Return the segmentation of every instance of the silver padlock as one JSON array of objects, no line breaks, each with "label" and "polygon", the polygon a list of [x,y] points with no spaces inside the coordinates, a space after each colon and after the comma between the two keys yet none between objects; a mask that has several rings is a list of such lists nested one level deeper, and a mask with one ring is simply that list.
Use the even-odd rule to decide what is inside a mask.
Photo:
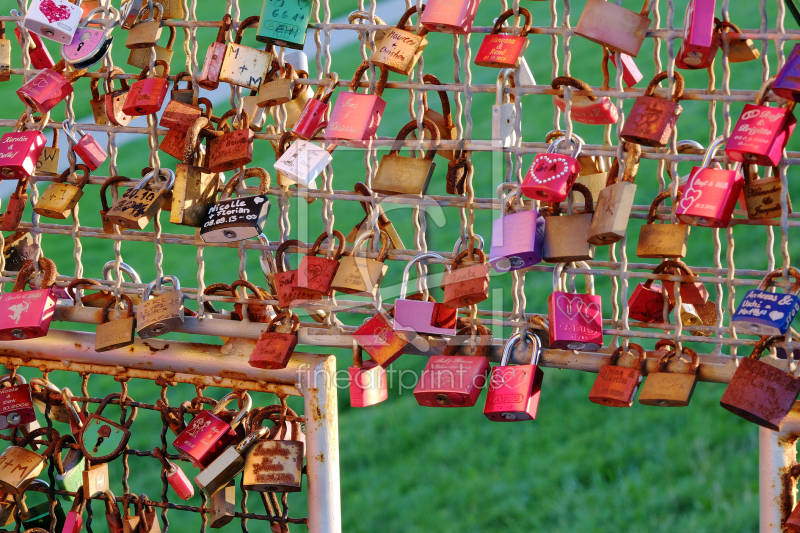
[{"label": "silver padlock", "polygon": [[504,69],[500,71],[497,79],[496,94],[496,104],[492,106],[492,139],[493,145],[503,148],[513,147],[516,143],[516,111],[513,95],[509,95],[509,102],[505,101],[504,91],[507,85],[511,88],[515,88],[514,73],[511,69]]},{"label": "silver padlock", "polygon": [[209,505],[209,526],[212,528],[221,528],[230,523],[235,516],[236,506],[236,483],[232,481],[225,486],[225,487],[218,491],[210,498]]},{"label": "silver padlock", "polygon": [[[183,303],[183,295],[180,290],[180,284],[177,276],[162,276],[147,285],[143,293],[141,304],[137,306],[136,316],[137,322],[137,330],[139,337],[143,339],[157,337],[175,329],[183,324],[185,309]],[[168,282],[172,284],[173,290],[149,299],[154,289],[162,291],[162,285]]]},{"label": "silver padlock", "polygon": [[218,491],[224,488],[245,468],[245,454],[252,445],[268,432],[267,427],[261,426],[250,432],[237,446],[230,446],[207,467],[200,472],[194,479],[196,483],[209,497],[213,497]]}]

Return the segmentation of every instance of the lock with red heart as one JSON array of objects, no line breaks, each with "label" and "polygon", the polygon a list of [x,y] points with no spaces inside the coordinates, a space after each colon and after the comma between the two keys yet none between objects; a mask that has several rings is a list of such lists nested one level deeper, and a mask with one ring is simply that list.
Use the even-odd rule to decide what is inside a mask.
[{"label": "lock with red heart", "polygon": [[[390,317],[383,310],[379,310],[374,316],[366,320],[353,334],[353,338],[363,350],[367,352],[373,361],[385,368],[402,355],[406,346],[409,342],[407,336],[403,332],[394,330]],[[394,310],[390,310],[388,314],[392,314]]]},{"label": "lock with red heart", "polygon": [[582,167],[577,159],[581,152],[582,144],[579,138],[573,134],[572,140],[575,147],[570,155],[566,155],[555,153],[557,146],[566,140],[562,137],[551,143],[547,153],[537,155],[534,160],[521,186],[522,193],[527,197],[537,200],[551,202],[560,202],[566,199]]},{"label": "lock with red heart", "polygon": [[521,342],[522,333],[517,333],[510,337],[505,347],[500,365],[493,367],[490,376],[484,411],[484,415],[492,421],[505,422],[515,422],[535,419],[537,415],[543,377],[543,372],[539,363],[542,354],[541,343],[538,337],[529,330],[525,330],[526,339],[531,348],[531,363],[526,365],[509,365],[514,348]]}]

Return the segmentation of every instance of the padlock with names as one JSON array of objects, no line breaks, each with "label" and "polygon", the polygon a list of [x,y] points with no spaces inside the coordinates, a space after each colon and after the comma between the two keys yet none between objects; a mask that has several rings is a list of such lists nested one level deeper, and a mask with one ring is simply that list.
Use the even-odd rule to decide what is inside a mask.
[{"label": "padlock with names", "polygon": [[633,343],[628,343],[628,354],[637,358],[633,367],[628,366],[624,367],[618,364],[620,359],[623,355],[623,346],[618,347],[610,357],[608,363],[600,368],[589,395],[589,400],[594,403],[611,407],[631,407],[643,378],[641,368],[646,359],[646,352],[640,345]]},{"label": "padlock with names", "polygon": [[0,430],[18,427],[36,422],[36,415],[30,387],[26,382],[24,377],[20,375],[7,375],[0,378],[2,385],[0,389]]},{"label": "padlock with names", "polygon": [[554,202],[561,202],[566,199],[580,171],[581,166],[577,159],[583,146],[580,140],[574,137],[575,148],[569,156],[555,153],[558,145],[565,141],[564,137],[560,137],[550,145],[547,153],[537,155],[527,173],[521,185],[520,189],[525,196],[535,200]]},{"label": "padlock with names", "polygon": [[[248,362],[253,368],[270,369],[281,369],[286,368],[298,342],[297,332],[299,328],[299,317],[293,313],[289,316],[286,312],[282,312],[271,320],[267,329],[261,333],[249,358]],[[291,322],[291,331],[287,333],[274,331],[281,321]]]},{"label": "padlock with names", "polygon": [[311,15],[312,3],[304,0],[265,0],[262,9],[256,37],[257,41],[271,45],[300,50],[304,48],[308,25]]},{"label": "padlock with names", "polygon": [[36,75],[26,82],[15,92],[23,103],[41,114],[49,111],[65,99],[68,95],[73,93],[73,82],[86,73],[86,69],[76,70],[65,73],[66,63],[62,60],[49,69],[40,70]]},{"label": "padlock with names", "polygon": [[[149,284],[144,290],[141,303],[136,308],[136,326],[139,337],[143,339],[158,337],[176,329],[184,323],[185,311],[183,303],[184,297],[180,289],[180,284],[177,276],[161,276]],[[169,282],[173,289],[164,293],[163,284]],[[155,290],[163,291],[162,294],[149,299],[150,295]]]},{"label": "padlock with names", "polygon": [[[244,170],[244,175],[240,172],[231,178],[224,187],[219,201],[211,206],[204,217],[200,235],[204,242],[236,242],[255,237],[261,234],[269,212],[270,202],[266,194],[270,186],[271,176],[262,168],[257,167]],[[237,187],[250,177],[260,177],[258,193],[256,196],[240,196],[235,199],[231,198]]]},{"label": "padlock with names", "polygon": [[0,179],[26,180],[33,174],[39,158],[45,147],[47,140],[42,131],[49,121],[49,112],[40,118],[38,130],[25,131],[25,126],[26,115],[23,111],[12,132],[3,134],[0,138]]},{"label": "padlock with names", "polygon": [[44,272],[43,289],[24,291],[25,285],[30,277],[34,272],[34,265],[32,260],[26,261],[19,272],[12,291],[4,293],[0,299],[0,313],[4,318],[0,322],[0,340],[6,341],[27,339],[41,337],[47,335],[55,310],[57,299],[53,286],[58,275],[55,264],[52,260],[43,257],[39,258],[39,266]]},{"label": "padlock with names", "polygon": [[158,77],[148,78],[147,76],[150,71],[149,65],[143,69],[127,96],[122,111],[129,116],[140,116],[157,113],[161,109],[169,88],[168,76],[169,74],[169,64],[162,60],[158,60],[154,63],[163,67],[162,73]]},{"label": "padlock with names", "polygon": [[435,124],[426,119],[422,120],[423,127],[430,133],[431,139],[422,144],[428,146],[424,158],[400,156],[399,152],[409,134],[419,127],[416,119],[407,123],[400,131],[397,136],[390,152],[382,157],[373,181],[372,187],[373,191],[391,196],[396,195],[421,198],[425,195],[435,168],[434,158],[440,137],[438,129]]},{"label": "padlock with names", "polygon": [[[63,220],[68,218],[83,195],[83,189],[91,177],[89,169],[86,165],[78,164],[73,175],[68,167],[58,178],[53,179],[35,205],[33,209],[36,214],[50,218]],[[73,177],[78,182],[74,185],[67,182],[68,177]],[[81,179],[77,178],[77,171],[82,171]]]},{"label": "padlock with names", "polygon": [[[274,58],[271,52],[241,45],[244,29],[251,27],[259,27],[259,16],[250,16],[240,23],[234,42],[227,44],[218,79],[233,86],[238,86],[253,90],[258,90],[264,81]],[[269,50],[273,48],[268,45]]]},{"label": "padlock with names", "polygon": [[348,91],[339,93],[326,128],[326,137],[334,142],[341,144],[351,144],[357,147],[365,147],[377,138],[377,130],[386,107],[386,102],[381,98],[388,80],[388,70],[380,68],[380,74],[374,94],[362,94],[357,92],[362,77],[369,67],[369,61],[364,61],[356,70],[351,81]]},{"label": "padlock with names", "polygon": [[110,223],[125,229],[144,229],[149,223],[151,219],[159,213],[165,200],[164,196],[167,191],[171,190],[174,184],[175,175],[172,170],[161,168],[160,175],[167,178],[158,190],[152,191],[145,188],[148,183],[154,179],[154,173],[150,172],[138,182],[136,186],[128,189],[108,211],[106,217]]},{"label": "padlock with names", "polygon": [[[412,6],[405,11],[395,28],[388,30],[382,40],[375,43],[375,49],[372,54],[371,60],[374,65],[402,75],[408,75],[413,69],[422,54],[428,43],[425,37],[429,30],[423,27],[417,34],[407,31],[406,26],[412,16],[417,14],[417,6]],[[422,5],[420,9],[420,14],[424,14],[426,6]]]},{"label": "padlock with names", "polygon": [[788,271],[788,277],[796,279],[788,294],[773,293],[768,291],[771,284],[781,279],[783,275],[783,269],[778,269],[770,273],[763,279],[758,288],[749,290],[738,306],[731,319],[731,326],[735,327],[739,333],[753,335],[765,336],[770,335],[783,335],[788,331],[800,307],[800,272],[791,266]]},{"label": "padlock with names", "polygon": [[[780,218],[782,214],[781,200],[783,187],[779,167],[772,167],[773,177],[759,179],[757,170],[753,170],[751,165],[748,163],[743,165],[742,172],[744,183],[742,190],[742,194],[744,201],[744,206],[742,206],[742,198],[739,199],[739,206],[746,208],[748,219],[759,220],[766,220]],[[786,200],[788,213],[792,212],[791,198],[787,193]],[[756,175],[751,177],[751,173]]]},{"label": "padlock with names", "polygon": [[[530,11],[520,6],[518,15],[525,18],[524,26],[520,28],[519,34],[513,33],[516,27],[504,28],[503,25],[510,17],[514,17],[514,10],[510,9],[504,12],[495,22],[490,34],[484,37],[475,57],[475,65],[494,68],[505,68],[516,69],[520,64],[529,43],[527,36],[531,29],[532,19]],[[511,29],[512,33],[500,33],[505,29]]]}]

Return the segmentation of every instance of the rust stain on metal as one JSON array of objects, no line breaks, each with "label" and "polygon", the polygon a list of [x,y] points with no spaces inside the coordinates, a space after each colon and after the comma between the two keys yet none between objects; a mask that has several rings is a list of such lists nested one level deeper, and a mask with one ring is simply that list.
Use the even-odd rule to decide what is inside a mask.
[{"label": "rust stain on metal", "polygon": [[236,379],[247,379],[248,377],[246,373],[242,372],[234,371],[222,370],[221,372],[222,376],[231,378]]},{"label": "rust stain on metal", "polygon": [[153,346],[146,342],[142,343],[150,350],[151,354],[158,353],[156,352],[167,350],[169,347],[168,343],[167,345],[166,343],[163,347],[157,347]]},{"label": "rust stain on metal", "polygon": [[82,348],[82,344],[77,342],[75,342],[74,345],[76,349],[80,349]]},{"label": "rust stain on metal", "polygon": [[781,475],[782,487],[780,499],[777,503],[781,512],[781,527],[783,528],[785,523],[792,511],[794,502],[793,493],[798,477],[800,477],[800,464],[794,464],[792,467],[786,467],[781,469]]},{"label": "rust stain on metal", "polygon": [[324,453],[321,453],[316,456],[315,455],[315,459],[321,463],[324,463],[325,461]]},{"label": "rust stain on metal", "polygon": [[790,445],[794,445],[800,438],[800,433],[787,433],[787,434],[779,438],[779,443],[782,447]]},{"label": "rust stain on metal", "polygon": [[319,389],[315,388],[309,388],[309,391],[312,395],[312,399],[310,407],[311,413],[312,418],[316,421],[320,421],[325,420],[326,416],[324,412],[319,406],[318,398],[319,394]]}]

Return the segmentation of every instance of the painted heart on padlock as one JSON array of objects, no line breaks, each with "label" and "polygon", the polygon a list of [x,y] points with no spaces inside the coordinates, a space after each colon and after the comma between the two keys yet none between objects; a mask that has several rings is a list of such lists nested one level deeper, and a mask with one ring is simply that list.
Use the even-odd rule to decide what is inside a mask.
[{"label": "painted heart on padlock", "polygon": [[323,272],[322,266],[317,265],[307,267],[307,276],[308,280],[312,280],[318,278]]},{"label": "painted heart on padlock", "polygon": [[771,311],[769,314],[770,319],[774,321],[777,321],[783,318],[786,315],[782,312],[778,311]]},{"label": "painted heart on padlock", "polygon": [[587,304],[582,301],[578,305],[581,317],[587,322],[591,323],[597,320],[601,312],[600,306],[594,302]]},{"label": "painted heart on padlock", "polygon": [[662,318],[663,306],[663,301],[653,299],[649,300],[645,306],[646,314],[649,317],[653,317],[657,320]]},{"label": "painted heart on padlock", "polygon": [[540,154],[535,159],[532,177],[535,182],[539,184],[543,184],[560,179],[568,175],[570,171],[570,161],[568,161],[567,156],[563,156],[546,154]]},{"label": "painted heart on padlock", "polygon": [[71,11],[68,7],[56,5],[53,0],[43,0],[40,5],[40,10],[48,20],[51,23],[63,20],[69,19],[71,15]]},{"label": "painted heart on padlock", "polygon": [[494,390],[502,388],[506,388],[517,389],[520,385],[524,384],[529,372],[512,366],[513,367],[506,367],[501,370],[495,369],[491,376],[489,389]]}]

